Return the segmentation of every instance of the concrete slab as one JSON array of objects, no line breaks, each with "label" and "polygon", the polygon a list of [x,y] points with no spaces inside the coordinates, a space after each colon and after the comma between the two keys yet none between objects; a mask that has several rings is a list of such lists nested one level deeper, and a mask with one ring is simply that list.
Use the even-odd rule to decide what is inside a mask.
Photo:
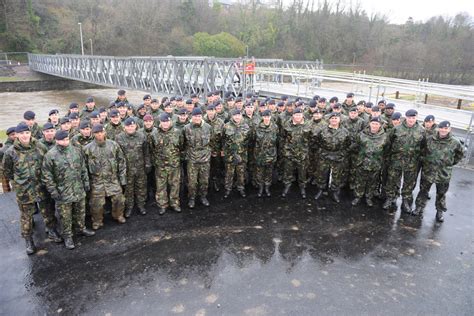
[{"label": "concrete slab", "polygon": [[397,315],[429,314],[434,315],[472,315],[474,286],[473,259],[473,212],[474,172],[456,168],[447,200],[449,210],[444,224],[435,223],[434,199],[430,201],[423,219],[386,213],[381,208],[351,207],[348,197],[338,206],[326,198],[316,204],[313,199],[300,200],[295,187],[286,200],[277,196],[281,186],[273,188],[274,198],[257,199],[253,191],[245,201],[236,194],[229,201],[214,193],[210,196],[211,208],[198,207],[192,211],[184,209],[182,214],[168,213],[161,217],[151,208],[146,216],[134,215],[125,225],[120,226],[108,218],[103,229],[93,238],[76,238],[77,248],[72,251],[46,240],[41,219],[37,217],[35,239],[40,250],[36,255],[27,256],[19,232],[18,213],[13,194],[0,195],[0,315],[60,314],[118,315],[179,314],[185,315],[370,314]]}]

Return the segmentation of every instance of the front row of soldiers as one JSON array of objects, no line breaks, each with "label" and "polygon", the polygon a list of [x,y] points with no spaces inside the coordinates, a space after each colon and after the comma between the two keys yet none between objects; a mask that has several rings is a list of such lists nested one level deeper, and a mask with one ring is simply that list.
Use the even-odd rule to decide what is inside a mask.
[{"label": "front row of soldiers", "polygon": [[[210,206],[207,197],[210,178],[218,191],[222,159],[224,164],[224,198],[228,198],[233,188],[244,198],[246,183],[252,183],[258,188],[257,196],[271,196],[271,187],[274,171],[281,168],[277,164],[282,161],[283,198],[288,195],[293,182],[297,181],[302,199],[306,197],[306,185],[310,178],[317,187],[316,201],[328,190],[334,202],[340,202],[340,190],[348,185],[354,194],[353,205],[357,205],[364,197],[368,206],[374,206],[374,197],[379,195],[381,187],[386,197],[383,207],[388,210],[393,207],[399,194],[402,179],[402,211],[416,215],[421,215],[429,197],[428,193],[432,184],[436,184],[437,192],[436,198],[437,220],[442,221],[446,206],[445,196],[449,186],[452,167],[463,158],[462,145],[451,134],[450,122],[442,121],[430,137],[418,122],[416,110],[408,110],[402,123],[387,130],[380,116],[369,116],[368,121],[352,131],[350,123],[359,122],[356,107],[350,107],[348,116],[341,122],[342,115],[338,110],[327,113],[318,108],[309,114],[303,106],[294,107],[290,100],[287,108],[279,113],[266,109],[253,113],[248,102],[243,113],[237,108],[230,108],[227,122],[218,117],[215,104],[208,104],[203,111],[201,106],[194,107],[190,114],[179,110],[177,120],[172,119],[172,113],[162,112],[154,118],[150,113],[143,116],[143,127],[139,128],[136,117],[129,116],[120,123],[116,111],[111,110],[109,124],[95,123],[92,127],[90,120],[81,121],[77,134],[71,140],[69,131],[60,129],[54,134],[55,143],[48,151],[45,141],[50,126],[45,126],[41,142],[32,136],[31,126],[22,122],[10,131],[12,144],[5,152],[2,165],[4,177],[10,181],[15,191],[21,214],[21,228],[28,254],[36,252],[32,236],[32,216],[38,207],[43,216],[49,237],[58,243],[63,241],[68,249],[74,249],[73,233],[94,236],[94,230],[102,228],[106,198],[110,199],[112,217],[119,223],[125,223],[135,207],[140,214],[146,214],[145,204],[148,192],[154,187],[159,213],[164,214],[168,208],[181,213],[179,194],[183,176],[187,177],[188,208],[194,208],[197,197],[203,206]],[[421,167],[420,191],[416,200],[416,209],[412,210],[413,199],[412,194]],[[93,231],[85,227],[86,201],[89,205]],[[112,140],[106,131],[119,124],[122,127]],[[62,237],[58,235],[55,208],[59,214],[62,226]],[[146,184],[149,178],[154,179],[150,186]],[[183,122],[178,117],[185,114]]]}]

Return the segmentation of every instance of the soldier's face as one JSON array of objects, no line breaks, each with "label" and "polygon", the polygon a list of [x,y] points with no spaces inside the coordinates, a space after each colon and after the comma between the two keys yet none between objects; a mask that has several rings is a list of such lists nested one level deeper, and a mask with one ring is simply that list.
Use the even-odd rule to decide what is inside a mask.
[{"label": "soldier's face", "polygon": [[82,136],[86,137],[90,137],[91,135],[91,128],[89,127],[85,127],[87,128],[80,129],[80,132]]},{"label": "soldier's face", "polygon": [[401,120],[399,119],[395,120],[392,120],[392,122],[393,126],[397,126],[401,124]]},{"label": "soldier's face", "polygon": [[192,118],[192,123],[197,125],[201,124],[202,120],[202,115],[193,115]]},{"label": "soldier's face", "polygon": [[378,133],[379,129],[380,131],[381,124],[378,122],[370,122],[370,129],[371,133]]},{"label": "soldier's face", "polygon": [[56,143],[61,146],[66,147],[68,146],[70,142],[69,137],[67,137],[61,140],[56,140]]},{"label": "soldier's face", "polygon": [[222,104],[218,104],[216,107],[216,111],[219,113],[221,113],[223,109],[223,108]]},{"label": "soldier's face", "polygon": [[32,120],[25,120],[25,122],[28,126],[29,127],[31,128],[35,123],[35,119],[30,119]]},{"label": "soldier's face", "polygon": [[281,106],[276,109],[278,109],[278,113],[279,111],[280,113],[285,111],[285,106]]},{"label": "soldier's face", "polygon": [[92,126],[93,126],[100,123],[100,118],[90,118],[90,122]]},{"label": "soldier's face", "polygon": [[323,114],[319,112],[318,113],[314,113],[313,115],[313,119],[315,120],[319,120],[322,119]]},{"label": "soldier's face", "polygon": [[144,101],[144,105],[147,106],[149,106],[151,103],[151,99],[145,99]]},{"label": "soldier's face", "polygon": [[86,102],[86,107],[89,109],[91,109],[95,107],[95,102],[88,102],[87,104]]},{"label": "soldier's face", "polygon": [[144,124],[145,128],[150,129],[153,127],[154,123],[154,121],[152,120],[146,120],[148,121],[144,121]]},{"label": "soldier's face", "polygon": [[78,119],[71,119],[71,121],[70,119],[71,127],[77,127],[79,126],[80,120]]},{"label": "soldier's face", "polygon": [[24,132],[17,133],[16,136],[21,143],[26,145],[30,143],[31,137],[31,132],[29,131],[22,131]]},{"label": "soldier's face", "polygon": [[447,136],[450,132],[451,131],[451,127],[442,127],[444,128],[440,128],[438,129],[439,135],[442,139],[443,138]]},{"label": "soldier's face", "polygon": [[111,117],[110,120],[112,123],[116,125],[119,124],[120,120],[120,117],[118,116],[113,116],[115,117]]},{"label": "soldier's face", "polygon": [[144,116],[146,113],[146,108],[142,108],[137,112],[141,115]]},{"label": "soldier's face", "polygon": [[372,111],[371,115],[373,116],[371,117],[379,117],[381,113],[380,111]]},{"label": "soldier's face", "polygon": [[172,107],[168,106],[169,107],[165,107],[165,109],[164,109],[166,113],[171,113],[172,111]]},{"label": "soldier's face", "polygon": [[106,131],[100,131],[102,132],[98,132],[94,133],[94,138],[98,141],[100,142],[105,140],[106,133],[104,132]]},{"label": "soldier's face", "polygon": [[357,108],[360,113],[363,113],[365,108],[363,105],[358,105]]},{"label": "soldier's face", "polygon": [[179,121],[182,123],[186,122],[187,118],[187,114],[180,114],[179,116],[178,114]]},{"label": "soldier's face", "polygon": [[137,125],[135,124],[131,124],[129,125],[125,125],[125,127],[124,128],[127,134],[131,134],[135,133],[136,129],[137,129]]},{"label": "soldier's face", "polygon": [[163,123],[163,120],[160,124],[160,127],[165,130],[169,129],[171,126],[171,121],[164,121]]},{"label": "soldier's face", "polygon": [[153,110],[157,110],[159,108],[159,104],[157,102],[153,102],[152,104],[151,102],[151,107]]},{"label": "soldier's face", "polygon": [[126,112],[127,112],[127,108],[122,106],[123,107],[119,107],[118,109],[119,113],[121,116],[125,116]]},{"label": "soldier's face", "polygon": [[329,121],[332,126],[338,126],[340,122],[340,117],[338,116],[334,116],[330,118]]},{"label": "soldier's face", "polygon": [[8,140],[9,138],[12,142],[16,137],[16,136],[15,132],[10,133],[8,136]]},{"label": "soldier's face", "polygon": [[118,95],[118,99],[121,101],[122,101],[126,99],[126,95],[124,94],[122,95]]},{"label": "soldier's face", "polygon": [[197,97],[193,97],[195,98],[192,98],[193,103],[195,104],[199,102],[199,98]]},{"label": "soldier's face", "polygon": [[238,124],[240,123],[242,119],[242,115],[240,114],[236,114],[232,116],[233,120]]},{"label": "soldier's face", "polygon": [[49,128],[51,129],[43,130],[43,132],[44,138],[48,141],[52,141],[54,138],[56,133],[56,129],[52,128]]},{"label": "soldier's face", "polygon": [[410,127],[414,126],[417,120],[417,117],[415,116],[409,116],[411,117],[406,117],[407,126]]},{"label": "soldier's face", "polygon": [[349,117],[352,119],[354,119],[358,116],[358,112],[356,111],[350,111],[349,113]]},{"label": "soldier's face", "polygon": [[303,119],[303,113],[295,113],[293,116],[293,121],[296,123],[301,123]]},{"label": "soldier's face", "polygon": [[186,109],[188,112],[192,112],[192,111],[194,108],[194,104],[186,104]]},{"label": "soldier's face", "polygon": [[77,108],[72,108],[71,110],[70,108],[70,113],[79,113],[79,109]]},{"label": "soldier's face", "polygon": [[431,129],[434,124],[434,121],[426,121],[424,125],[425,125],[425,128],[430,129]]},{"label": "soldier's face", "polygon": [[247,106],[245,109],[245,111],[247,115],[251,115],[254,111],[254,107],[252,106]]},{"label": "soldier's face", "polygon": [[64,130],[69,131],[71,128],[71,124],[70,122],[66,122],[66,123],[61,124],[61,129]]},{"label": "soldier's face", "polygon": [[215,116],[215,112],[216,114],[215,110],[207,110],[206,112],[208,117],[211,119],[213,119]]},{"label": "soldier's face", "polygon": [[59,119],[59,114],[57,113],[53,113],[55,114],[51,114],[49,117],[52,122],[57,122]]},{"label": "soldier's face", "polygon": [[385,113],[389,115],[393,114],[394,113],[394,109],[392,108],[387,108],[386,110],[385,108]]},{"label": "soldier's face", "polygon": [[105,121],[106,117],[107,119],[108,113],[106,112],[102,112],[98,115],[100,115],[100,120]]},{"label": "soldier's face", "polygon": [[263,121],[265,125],[269,125],[271,120],[271,116],[263,116]]}]

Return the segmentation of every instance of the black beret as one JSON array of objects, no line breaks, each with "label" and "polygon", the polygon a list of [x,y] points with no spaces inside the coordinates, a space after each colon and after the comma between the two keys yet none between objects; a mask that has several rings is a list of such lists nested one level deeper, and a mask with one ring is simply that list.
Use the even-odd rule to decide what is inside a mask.
[{"label": "black beret", "polygon": [[169,98],[170,103],[171,102],[176,100],[176,96],[173,96]]},{"label": "black beret", "polygon": [[227,99],[226,99],[228,102],[236,100],[235,99],[235,97],[231,95],[232,96],[227,97]]},{"label": "black beret", "polygon": [[125,102],[120,101],[122,102],[118,102],[116,106],[117,108],[122,107],[126,107],[126,106]]},{"label": "black beret", "polygon": [[192,116],[202,115],[203,114],[201,108],[197,107],[193,109],[192,112]]},{"label": "black beret", "polygon": [[137,111],[141,109],[145,108],[145,105],[143,104],[139,104],[137,108]]},{"label": "black beret", "polygon": [[171,107],[171,102],[167,101],[163,104],[163,106],[164,108],[169,107]]},{"label": "black beret", "polygon": [[69,118],[70,120],[73,119],[77,119],[79,118],[79,114],[75,112],[69,114]]},{"label": "black beret", "polygon": [[441,122],[440,122],[438,126],[438,128],[443,128],[450,127],[450,122],[446,120]]},{"label": "black beret", "polygon": [[207,111],[215,110],[215,105],[213,104],[209,104],[206,108]]},{"label": "black beret", "polygon": [[373,106],[372,108],[372,112],[380,112],[380,108],[377,106]]},{"label": "black beret", "polygon": [[57,114],[60,112],[56,109],[54,109],[50,111],[49,112],[48,116],[52,115],[53,114]]},{"label": "black beret", "polygon": [[382,100],[379,100],[377,104],[382,104],[380,103],[385,104],[386,104],[386,101],[384,99],[380,99]]},{"label": "black beret", "polygon": [[329,101],[330,103],[337,102],[338,102],[339,99],[338,98],[334,96],[335,97],[332,97]]},{"label": "black beret", "polygon": [[157,99],[153,99],[152,98],[151,103],[158,103],[158,100]]},{"label": "black beret", "polygon": [[418,112],[414,109],[408,109],[410,110],[406,111],[405,116],[408,117],[412,117],[417,116]]},{"label": "black beret", "polygon": [[285,106],[284,102],[282,101],[278,102],[277,105],[278,107],[282,107]]},{"label": "black beret", "polygon": [[117,94],[120,96],[122,96],[126,94],[126,91],[121,89],[122,90],[118,90]]},{"label": "black beret", "polygon": [[215,95],[220,95],[221,93],[221,91],[220,90],[216,90],[212,93]]},{"label": "black beret", "polygon": [[281,100],[285,101],[289,99],[289,96],[287,95],[283,95],[281,98]]},{"label": "black beret", "polygon": [[127,109],[129,110],[133,110],[133,105],[129,103],[128,105],[127,103]]},{"label": "black beret", "polygon": [[296,108],[293,112],[293,114],[303,113],[302,109],[300,108]]},{"label": "black beret", "polygon": [[194,93],[190,94],[191,99],[192,98],[195,98],[199,96],[195,93]]},{"label": "black beret", "polygon": [[161,122],[166,122],[170,121],[170,115],[169,117],[168,113],[162,113],[159,118]]},{"label": "black beret", "polygon": [[235,101],[236,103],[239,102],[243,102],[243,99],[241,97],[237,97]]},{"label": "black beret", "polygon": [[392,114],[391,119],[393,120],[397,120],[401,119],[401,115],[402,116],[400,112],[396,112]]},{"label": "black beret", "polygon": [[354,97],[354,93],[348,93],[346,96],[346,98],[353,98]]},{"label": "black beret", "polygon": [[275,99],[272,99],[268,101],[268,104],[271,105],[276,104],[276,103]]},{"label": "black beret", "polygon": [[119,115],[119,111],[116,109],[112,109],[109,114],[110,117],[118,117]]},{"label": "black beret", "polygon": [[71,122],[70,121],[68,117],[62,117],[59,122],[60,125],[67,123]]},{"label": "black beret", "polygon": [[69,106],[69,110],[70,109],[78,108],[78,103],[73,102],[73,104],[72,102]]},{"label": "black beret", "polygon": [[103,113],[108,111],[104,108],[106,107],[100,107],[99,109],[99,113]]},{"label": "black beret", "polygon": [[231,114],[232,116],[236,115],[240,115],[241,113],[239,109],[234,109],[231,111]]},{"label": "black beret", "polygon": [[69,137],[69,135],[68,131],[62,130],[58,131],[57,131],[55,135],[55,139],[58,140],[62,140],[66,138],[67,137]]},{"label": "black beret", "polygon": [[315,97],[314,95],[312,99],[316,101],[321,97],[319,95],[315,95]]},{"label": "black beret", "polygon": [[339,103],[337,103],[332,106],[334,110],[335,109],[341,108],[341,104]]},{"label": "black beret", "polygon": [[366,108],[372,108],[373,104],[372,102],[367,102],[365,105]]},{"label": "black beret", "polygon": [[136,124],[135,119],[131,117],[127,117],[129,118],[125,119],[124,124],[125,126],[129,126],[133,124]]},{"label": "black beret", "polygon": [[253,93],[247,93],[246,96],[246,98],[252,98],[253,97]]},{"label": "black beret", "polygon": [[181,96],[177,96],[175,99],[175,101],[183,101],[183,97]]},{"label": "black beret", "polygon": [[6,132],[6,135],[10,135],[11,133],[15,132],[16,127],[9,127]]},{"label": "black beret", "polygon": [[208,92],[207,95],[207,97],[212,97],[213,96],[213,92]]},{"label": "black beret", "polygon": [[381,123],[382,122],[380,118],[381,117],[372,117],[370,120],[370,122],[376,122]]},{"label": "black beret", "polygon": [[90,118],[99,118],[99,112],[95,110],[90,114]]},{"label": "black beret", "polygon": [[27,124],[23,122],[20,122],[15,128],[15,133],[21,133],[19,132],[29,131],[29,128]]},{"label": "black beret", "polygon": [[187,110],[184,108],[180,108],[179,110],[178,108],[177,114],[180,115],[187,114]]},{"label": "black beret", "polygon": [[94,133],[96,133],[104,131],[104,128],[102,124],[97,124],[93,126],[92,131]]},{"label": "black beret", "polygon": [[357,112],[358,111],[357,107],[351,107],[349,110],[349,112]]},{"label": "black beret", "polygon": [[193,103],[192,99],[187,99],[185,103],[188,104],[193,104]]},{"label": "black beret", "polygon": [[147,94],[145,96],[144,94],[143,100],[151,99],[151,95]]},{"label": "black beret", "polygon": [[325,111],[323,109],[317,108],[313,111],[313,115],[316,113],[321,114],[319,113],[324,113]]},{"label": "black beret", "polygon": [[43,131],[45,130],[54,129],[54,127],[52,123],[48,122],[44,124],[43,127]]},{"label": "black beret", "polygon": [[246,102],[245,105],[245,107],[251,107],[255,105],[251,102]]},{"label": "black beret", "polygon": [[386,105],[386,109],[394,109],[395,108],[395,104],[393,103],[389,103]]},{"label": "black beret", "polygon": [[310,107],[312,108],[317,107],[317,103],[316,100],[312,99],[314,100],[310,100],[309,104],[309,108]]},{"label": "black beret", "polygon": [[424,120],[424,122],[433,121],[435,121],[435,117],[432,115],[427,115]]},{"label": "black beret", "polygon": [[318,103],[326,103],[326,101],[327,101],[325,97],[320,97],[322,98],[318,99]]},{"label": "black beret", "polygon": [[218,100],[213,103],[217,108],[217,106],[222,104],[220,100]]},{"label": "black beret", "polygon": [[80,125],[80,129],[90,128],[91,127],[89,122],[87,121],[81,121]]},{"label": "black beret", "polygon": [[262,117],[265,116],[271,116],[271,111],[267,109],[268,110],[264,110],[261,115]]},{"label": "black beret", "polygon": [[359,105],[364,105],[367,103],[363,100],[361,100],[356,104]]},{"label": "black beret", "polygon": [[26,111],[23,116],[25,120],[31,120],[35,118],[35,113],[32,111]]},{"label": "black beret", "polygon": [[336,112],[332,112],[328,114],[328,117],[329,119],[333,117],[340,117],[340,113]]},{"label": "black beret", "polygon": [[89,103],[94,102],[94,98],[91,96],[90,96],[86,99],[86,103]]}]

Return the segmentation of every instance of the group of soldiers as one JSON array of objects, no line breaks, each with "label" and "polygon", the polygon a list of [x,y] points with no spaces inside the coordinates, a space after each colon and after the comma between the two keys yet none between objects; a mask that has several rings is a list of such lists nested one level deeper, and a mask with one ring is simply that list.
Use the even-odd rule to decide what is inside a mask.
[{"label": "group of soldiers", "polygon": [[[451,134],[451,126],[447,120],[436,124],[433,115],[426,116],[422,124],[418,123],[416,110],[410,109],[403,115],[395,110],[395,105],[382,100],[375,104],[363,101],[354,102],[354,94],[349,93],[341,104],[336,96],[329,100],[316,95],[308,103],[300,98],[260,99],[251,93],[238,97],[217,91],[207,94],[205,103],[201,105],[199,95],[193,93],[187,101],[180,96],[157,100],[146,94],[141,105],[135,106],[128,101],[125,90],[119,90],[117,98],[106,107],[97,107],[93,97],[88,97],[81,111],[78,103],[71,103],[68,112],[61,117],[57,109],[50,110],[48,121],[40,128],[34,112],[26,110],[23,122],[7,130],[8,139],[2,149],[2,181],[4,191],[15,190],[21,217],[21,233],[26,242],[27,254],[33,254],[36,248],[33,239],[33,215],[38,209],[43,217],[49,238],[59,243],[64,242],[67,249],[74,249],[74,233],[92,237],[103,225],[105,202],[110,199],[111,216],[119,223],[124,223],[134,210],[145,216],[147,198],[152,198],[162,216],[168,208],[181,213],[180,191],[187,191],[187,206],[194,209],[197,199],[203,206],[209,206],[208,193],[210,185],[217,193],[224,188],[224,198],[228,198],[234,188],[245,199],[247,187],[255,186],[258,197],[271,196],[271,185],[275,178],[283,182],[282,198],[289,194],[292,183],[297,182],[301,198],[305,199],[307,183],[317,186],[316,200],[329,195],[336,203],[340,202],[341,190],[346,189],[353,194],[352,206],[358,205],[363,198],[369,207],[373,206],[375,197],[385,199],[382,208],[393,211],[401,189],[403,212],[421,216],[429,198],[430,186],[436,185],[436,220],[442,221],[452,169],[463,157],[463,146]],[[413,192],[421,171],[420,190],[413,209]],[[92,230],[85,226],[86,211],[91,214]],[[58,233],[57,211],[63,234]]]}]

